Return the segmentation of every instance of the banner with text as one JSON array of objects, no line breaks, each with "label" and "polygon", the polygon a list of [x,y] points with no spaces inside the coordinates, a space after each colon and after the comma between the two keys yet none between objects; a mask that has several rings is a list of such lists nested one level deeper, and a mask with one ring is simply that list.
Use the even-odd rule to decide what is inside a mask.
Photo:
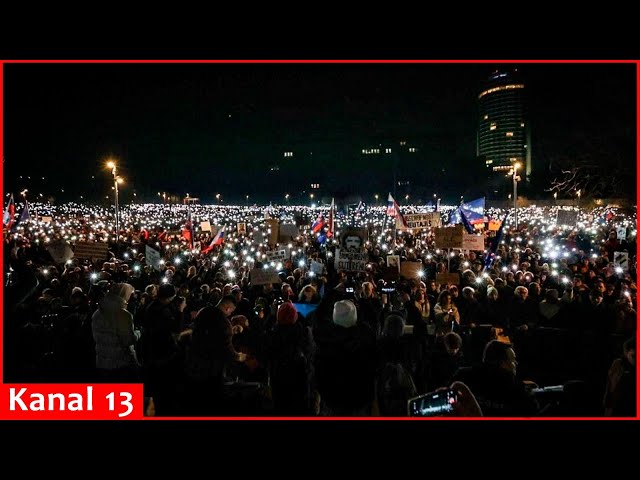
[{"label": "banner with text", "polygon": [[368,253],[363,251],[345,251],[342,249],[336,249],[335,260],[334,266],[338,270],[344,270],[350,272],[364,272],[366,268],[366,264],[368,260]]},{"label": "banner with text", "polygon": [[431,228],[441,227],[441,218],[440,213],[436,212],[430,212],[432,213],[410,214],[403,215],[407,224],[406,228],[399,222],[399,218],[396,219],[396,229],[401,230]]},{"label": "banner with text", "polygon": [[465,250],[484,251],[484,236],[480,235],[464,234],[463,241],[463,249]]},{"label": "banner with text", "polygon": [[265,252],[266,257],[268,262],[283,262],[288,258],[287,251],[286,249],[282,249],[278,250]]}]

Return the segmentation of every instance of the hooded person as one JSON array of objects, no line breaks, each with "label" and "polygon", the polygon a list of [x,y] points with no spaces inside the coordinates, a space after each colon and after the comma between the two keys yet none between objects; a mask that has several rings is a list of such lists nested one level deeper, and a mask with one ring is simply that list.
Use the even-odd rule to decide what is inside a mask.
[{"label": "hooded person", "polygon": [[135,346],[140,334],[134,329],[133,316],[126,308],[129,299],[135,290],[133,286],[127,283],[118,283],[112,285],[111,289],[102,299],[92,317],[92,332],[95,343],[96,357],[96,367],[109,381],[136,381],[138,362]]},{"label": "hooded person", "polygon": [[298,313],[294,305],[290,302],[285,302],[279,306],[276,316],[276,326],[268,335],[268,360],[274,410],[277,415],[313,415],[311,384],[313,356],[315,352],[315,345],[311,329],[298,322]]}]

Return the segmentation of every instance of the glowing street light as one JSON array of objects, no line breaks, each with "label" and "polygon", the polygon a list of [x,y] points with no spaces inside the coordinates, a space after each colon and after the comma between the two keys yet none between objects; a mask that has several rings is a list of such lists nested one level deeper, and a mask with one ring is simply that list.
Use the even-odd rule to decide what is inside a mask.
[{"label": "glowing street light", "polygon": [[517,173],[521,166],[520,162],[514,162],[512,171],[513,181],[513,189],[514,211],[514,217],[515,229],[519,228],[518,227],[517,204],[517,183],[520,178]]},{"label": "glowing street light", "polygon": [[111,171],[113,178],[114,184],[113,188],[115,192],[115,219],[116,239],[118,238],[119,224],[119,192],[118,185],[123,183],[123,179],[117,176],[117,165],[114,160],[109,160],[106,165]]}]

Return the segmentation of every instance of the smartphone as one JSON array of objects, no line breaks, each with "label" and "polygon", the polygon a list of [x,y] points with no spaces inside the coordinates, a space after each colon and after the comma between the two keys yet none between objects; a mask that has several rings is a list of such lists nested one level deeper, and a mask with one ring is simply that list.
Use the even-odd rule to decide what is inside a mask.
[{"label": "smartphone", "polygon": [[452,413],[458,400],[457,392],[451,389],[446,389],[428,393],[408,400],[408,416],[413,417],[446,416]]},{"label": "smartphone", "polygon": [[354,288],[352,287],[346,287],[346,293],[352,293],[354,292]]}]

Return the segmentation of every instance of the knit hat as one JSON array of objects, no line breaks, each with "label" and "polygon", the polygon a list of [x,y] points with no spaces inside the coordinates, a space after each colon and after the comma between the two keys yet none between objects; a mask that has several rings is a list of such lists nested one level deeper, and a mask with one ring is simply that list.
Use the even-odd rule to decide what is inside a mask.
[{"label": "knit hat", "polygon": [[293,304],[289,302],[284,302],[279,308],[277,312],[277,323],[280,325],[292,325],[296,323],[298,317],[298,313],[296,309]]},{"label": "knit hat", "polygon": [[348,300],[342,300],[335,303],[333,313],[333,322],[337,325],[347,328],[351,327],[356,325],[357,319],[357,311],[354,303]]}]

